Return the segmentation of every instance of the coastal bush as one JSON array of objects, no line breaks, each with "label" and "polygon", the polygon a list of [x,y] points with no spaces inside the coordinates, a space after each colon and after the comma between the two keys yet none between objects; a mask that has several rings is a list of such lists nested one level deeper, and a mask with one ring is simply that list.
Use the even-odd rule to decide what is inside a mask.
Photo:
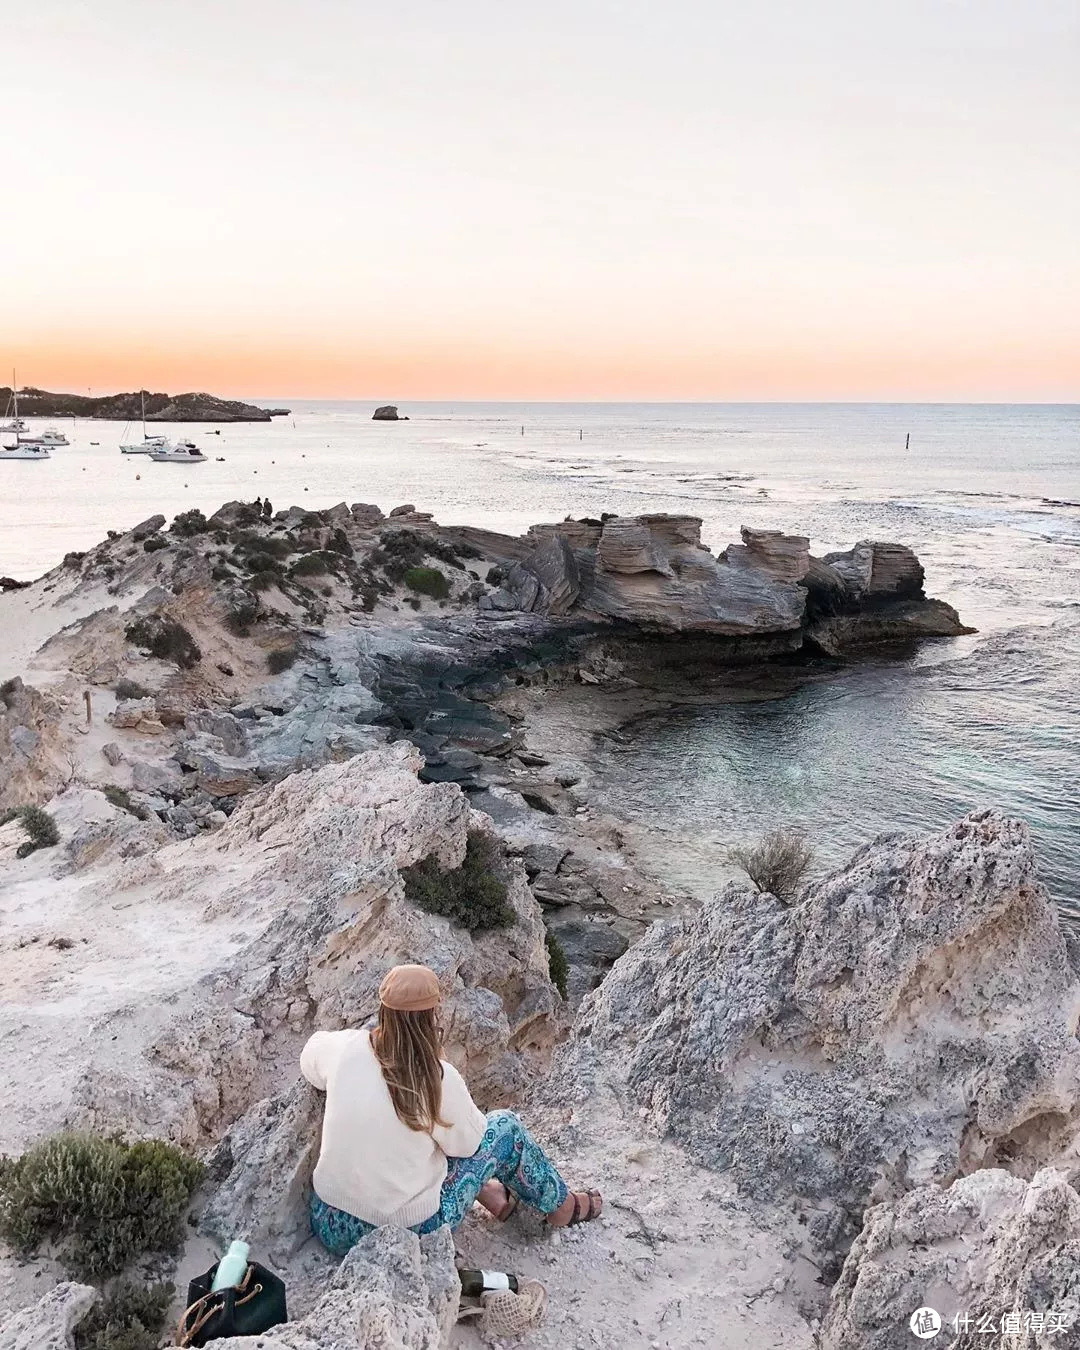
[{"label": "coastal bush", "polygon": [[78,1279],[101,1280],[122,1272],[136,1257],[177,1251],[184,1238],[184,1218],[192,1193],[204,1173],[202,1164],[176,1147],[159,1140],[144,1140],[129,1144],[116,1137],[65,1131],[43,1139],[16,1159],[0,1158],[0,1236],[23,1255],[30,1255],[46,1242],[54,1244],[60,1261]]},{"label": "coastal bush", "polygon": [[423,566],[408,568],[403,579],[406,587],[418,593],[437,599],[445,599],[450,593],[450,585],[444,574],[438,568]]},{"label": "coastal bush", "polygon": [[28,805],[9,809],[0,816],[0,825],[6,824],[18,819],[28,837],[16,850],[16,857],[24,858],[41,848],[52,847],[59,843],[60,836],[55,822],[49,814],[37,806]]},{"label": "coastal bush", "polygon": [[190,537],[207,532],[211,528],[203,512],[197,508],[194,508],[178,514],[174,519],[170,528],[170,532],[183,537]]},{"label": "coastal bush", "polygon": [[549,977],[562,997],[567,999],[567,979],[569,971],[568,963],[564,949],[555,934],[548,929],[545,933],[545,942],[548,954]]},{"label": "coastal bush", "polygon": [[147,538],[143,544],[143,550],[148,553],[168,548],[168,542],[162,535],[156,534]]},{"label": "coastal bush", "polygon": [[121,1281],[101,1296],[74,1331],[75,1350],[156,1350],[160,1343],[160,1334],[174,1291],[174,1285],[167,1283],[145,1286],[127,1281]]},{"label": "coastal bush", "polygon": [[507,901],[506,886],[497,873],[499,858],[497,846],[489,837],[476,831],[469,831],[465,859],[459,868],[443,871],[435,856],[431,855],[412,866],[401,870],[407,898],[427,912],[442,915],[469,932],[483,931],[512,925],[517,917]]},{"label": "coastal bush", "polygon": [[322,550],[316,550],[303,555],[290,566],[290,574],[296,578],[324,575],[332,571],[339,561],[338,556]]},{"label": "coastal bush", "polygon": [[791,829],[776,829],[767,833],[754,843],[734,846],[728,852],[729,860],[744,871],[759,891],[771,894],[785,903],[790,903],[796,898],[804,876],[813,861],[814,851],[798,831]]},{"label": "coastal bush", "polygon": [[144,618],[135,620],[125,628],[125,636],[129,642],[148,651],[156,658],[173,661],[182,668],[190,669],[201,660],[202,654],[189,631],[181,624],[160,614],[151,614]]},{"label": "coastal bush", "polygon": [[227,628],[236,635],[245,637],[249,635],[250,625],[255,622],[259,614],[259,606],[257,601],[242,599],[234,602],[226,612],[225,623]]},{"label": "coastal bush", "polygon": [[289,647],[272,649],[267,655],[266,663],[269,671],[273,674],[281,673],[291,668],[295,663],[299,655],[298,648],[294,645]]},{"label": "coastal bush", "polygon": [[151,691],[135,681],[127,678],[120,678],[114,687],[114,691],[118,700],[142,699],[151,696]]},{"label": "coastal bush", "polygon": [[353,557],[353,548],[343,528],[337,527],[333,531],[326,545],[328,550],[348,557]]},{"label": "coastal bush", "polygon": [[116,785],[106,785],[102,790],[103,794],[112,805],[129,813],[140,820],[146,819],[145,812],[133,802],[127,790]]},{"label": "coastal bush", "polygon": [[252,531],[238,531],[233,537],[234,555],[238,555],[241,559],[248,555],[258,554],[279,560],[289,557],[296,549],[289,538],[262,534]]},{"label": "coastal bush", "polygon": [[256,592],[263,591],[279,585],[283,579],[282,573],[275,568],[267,568],[253,573],[247,580],[247,584]]},{"label": "coastal bush", "polygon": [[21,679],[16,677],[5,680],[0,684],[0,700],[8,709],[12,706],[16,694],[21,686]]}]

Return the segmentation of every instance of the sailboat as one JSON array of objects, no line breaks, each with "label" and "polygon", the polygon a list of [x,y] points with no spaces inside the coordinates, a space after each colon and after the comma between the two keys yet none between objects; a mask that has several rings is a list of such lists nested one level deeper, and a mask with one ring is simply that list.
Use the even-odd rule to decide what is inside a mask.
[{"label": "sailboat", "polygon": [[25,421],[18,416],[18,410],[17,391],[15,373],[13,369],[12,376],[12,388],[5,414],[5,421],[0,427],[0,433],[26,433],[29,429]]},{"label": "sailboat", "polygon": [[166,438],[163,434],[148,435],[146,431],[145,404],[145,391],[140,391],[141,404],[142,442],[127,443],[122,439],[119,447],[122,453],[129,454],[150,454],[156,450],[165,450],[168,446]]},{"label": "sailboat", "polygon": [[5,443],[0,451],[0,461],[15,460],[27,461],[49,459],[50,455],[48,444],[39,437],[24,434],[27,425],[18,417],[17,400],[17,389],[13,370],[12,389],[12,400],[14,415],[13,421],[3,429],[9,432],[15,430],[15,443]]}]

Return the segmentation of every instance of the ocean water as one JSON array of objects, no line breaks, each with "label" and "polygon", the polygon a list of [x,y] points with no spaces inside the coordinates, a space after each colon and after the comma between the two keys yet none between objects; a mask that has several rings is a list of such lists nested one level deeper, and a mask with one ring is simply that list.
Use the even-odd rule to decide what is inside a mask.
[{"label": "ocean water", "polygon": [[956,605],[977,636],[931,644],[903,662],[867,662],[777,700],[654,719],[629,729],[625,743],[610,750],[612,804],[656,830],[666,874],[701,891],[711,886],[717,847],[780,822],[800,823],[812,834],[824,866],[881,831],[934,829],[972,808],[995,804],[1025,817],[1034,829],[1046,882],[1064,904],[1080,913],[1080,413],[1078,405],[410,405],[408,423],[373,423],[370,404],[292,402],[293,414],[266,424],[187,428],[211,458],[199,466],[158,465],[117,452],[124,427],[102,422],[62,422],[73,443],[45,463],[0,463],[0,575],[30,578],[115,529],[198,505],[209,513],[227,499],[269,496],[275,505],[373,501],[385,509],[409,501],[447,523],[474,523],[516,532],[537,521],[610,512],[675,511],[702,515],[705,542],[722,548],[744,524],[808,534],[817,554],[867,538],[901,540],[915,548],[927,569],[927,591]]}]

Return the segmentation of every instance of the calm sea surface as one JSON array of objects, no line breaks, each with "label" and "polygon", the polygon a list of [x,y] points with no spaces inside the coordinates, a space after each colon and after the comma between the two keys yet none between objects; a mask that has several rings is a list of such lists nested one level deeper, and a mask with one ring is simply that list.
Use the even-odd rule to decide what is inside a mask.
[{"label": "calm sea surface", "polygon": [[600,512],[681,511],[702,515],[706,542],[720,548],[745,524],[808,534],[817,553],[869,538],[902,540],[915,548],[926,566],[928,591],[953,603],[980,635],[927,646],[910,663],[862,665],[780,700],[666,717],[639,724],[612,757],[612,805],[652,825],[663,844],[658,864],[674,879],[707,891],[718,846],[782,821],[806,826],[829,864],[883,829],[933,829],[975,806],[995,804],[1026,817],[1036,833],[1045,878],[1057,897],[1080,912],[1080,406],[870,405],[410,405],[408,423],[373,424],[370,404],[292,402],[294,414],[267,424],[188,428],[211,458],[199,466],[158,465],[117,452],[124,426],[100,422],[59,423],[73,442],[45,463],[0,463],[0,575],[30,578],[98,540],[107,528],[126,529],[149,515],[262,495],[279,505],[369,501],[385,508],[410,501],[448,523],[468,522],[516,532],[537,521]]}]

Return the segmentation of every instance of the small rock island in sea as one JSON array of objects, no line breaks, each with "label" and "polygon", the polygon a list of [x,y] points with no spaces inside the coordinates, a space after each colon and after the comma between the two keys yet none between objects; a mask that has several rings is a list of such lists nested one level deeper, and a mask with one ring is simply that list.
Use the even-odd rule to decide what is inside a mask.
[{"label": "small rock island in sea", "polygon": [[407,416],[399,415],[398,405],[381,405],[375,409],[371,420],[387,421],[410,420]]},{"label": "small rock island in sea", "polygon": [[[147,422],[260,422],[288,414],[290,410],[282,408],[267,409],[239,401],[222,399],[206,392],[191,392],[174,395],[147,392],[145,396],[145,414]],[[73,417],[120,421],[140,418],[142,409],[140,391],[95,397],[27,388],[19,392],[19,408],[22,415],[40,417]],[[6,403],[11,394],[10,388],[0,388],[0,402]]]}]

